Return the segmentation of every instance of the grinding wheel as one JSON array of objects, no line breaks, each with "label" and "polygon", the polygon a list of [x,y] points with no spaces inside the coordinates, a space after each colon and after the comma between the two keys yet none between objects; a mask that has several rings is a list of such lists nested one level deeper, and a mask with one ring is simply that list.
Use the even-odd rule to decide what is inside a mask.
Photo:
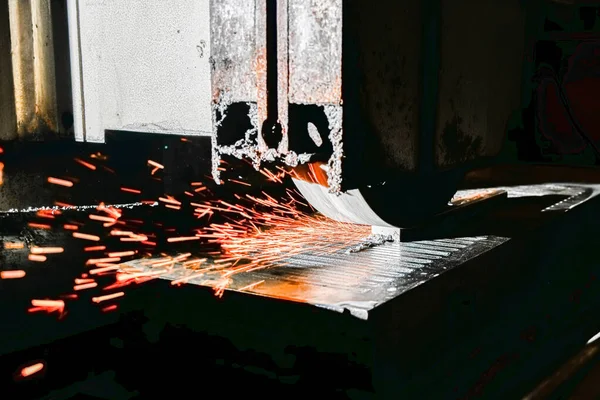
[{"label": "grinding wheel", "polygon": [[314,182],[318,179],[303,179],[299,177],[293,178],[294,183],[299,191],[314,208],[327,217],[342,222],[383,227],[405,228],[412,227],[443,210],[456,192],[459,183],[463,176],[461,171],[450,171],[426,177],[422,176],[402,177],[386,181],[384,184],[348,190],[338,194],[331,194],[323,182]]}]

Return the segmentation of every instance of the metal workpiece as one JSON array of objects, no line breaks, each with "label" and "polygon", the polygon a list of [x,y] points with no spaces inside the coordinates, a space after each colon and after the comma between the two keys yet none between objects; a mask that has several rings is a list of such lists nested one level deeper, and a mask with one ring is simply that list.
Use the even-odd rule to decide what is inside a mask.
[{"label": "metal workpiece", "polygon": [[[471,237],[407,243],[389,242],[360,251],[353,251],[353,246],[328,255],[315,255],[308,252],[282,261],[283,265],[253,272],[232,275],[226,291],[241,291],[255,295],[307,304],[341,313],[345,311],[358,318],[366,320],[372,310],[474,257],[478,256],[508,240],[508,238],[491,237]],[[173,272],[164,274],[159,278],[175,282],[179,280],[187,284],[214,287],[223,281],[220,273],[197,274],[193,271],[174,268]],[[149,269],[147,259],[146,262],[129,261],[124,266],[142,270]]]},{"label": "metal workpiece", "polygon": [[[477,226],[476,230],[493,232],[492,226],[482,227],[476,218],[456,225],[453,231],[444,232],[444,236],[427,237],[412,241],[381,240],[376,243],[374,238],[365,237],[364,241],[342,247],[335,243],[322,243],[340,249],[329,253],[316,254],[309,250],[281,261],[281,265],[275,265],[269,268],[229,275],[225,291],[240,291],[259,296],[312,305],[341,313],[345,311],[360,319],[367,320],[371,312],[390,302],[398,301],[407,293],[445,273],[510,242],[517,240],[526,229],[513,227],[513,234],[498,235],[490,234],[472,236],[462,229],[466,226]],[[600,192],[599,186],[551,184],[498,188],[475,191],[460,191],[455,198],[457,205],[463,199],[475,196],[496,195],[503,192],[509,199],[538,198],[549,196],[559,196],[564,199],[580,194],[577,202],[572,204],[572,208],[596,197]],[[223,284],[223,275],[217,271],[199,272],[175,264],[171,271],[161,275],[160,279],[193,285],[216,287]],[[137,260],[124,264],[127,268],[131,267],[150,272],[153,264],[147,260]],[[556,218],[561,212],[545,213],[543,207],[529,214],[535,220],[542,214],[546,214],[545,218]],[[512,205],[508,203],[496,209],[511,209]]]}]

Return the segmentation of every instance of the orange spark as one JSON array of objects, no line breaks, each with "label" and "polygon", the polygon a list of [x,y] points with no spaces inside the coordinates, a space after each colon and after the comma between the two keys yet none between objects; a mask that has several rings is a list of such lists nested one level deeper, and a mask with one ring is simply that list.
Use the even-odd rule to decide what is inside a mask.
[{"label": "orange spark", "polygon": [[76,278],[75,281],[76,284],[82,284],[94,282],[94,279],[87,278],[81,279],[83,278]]},{"label": "orange spark", "polygon": [[152,160],[148,160],[148,164],[151,166],[161,169],[164,169],[164,167],[163,165]]},{"label": "orange spark", "polygon": [[108,256],[111,257],[123,257],[132,256],[136,254],[136,251],[123,251],[121,252],[116,252],[108,253]]},{"label": "orange spark", "polygon": [[28,258],[30,261],[41,262],[45,262],[47,259],[47,257],[42,255],[39,255],[29,254]]},{"label": "orange spark", "polygon": [[120,187],[121,191],[136,194],[141,194],[141,190],[124,187]]},{"label": "orange spark", "polygon": [[73,182],[67,180],[55,178],[53,177],[48,177],[47,181],[49,183],[61,186],[67,187],[71,187],[73,186]]},{"label": "orange spark", "polygon": [[58,307],[56,308],[64,307],[65,303],[61,300],[35,300],[35,299],[31,301],[32,305],[38,307]]},{"label": "orange spark", "polygon": [[103,313],[104,312],[108,312],[113,311],[117,309],[117,305],[115,304],[102,308]]},{"label": "orange spark", "polygon": [[32,254],[55,254],[62,253],[64,252],[64,248],[60,247],[32,247],[30,250]]},{"label": "orange spark", "polygon": [[80,159],[78,158],[73,159],[78,163],[87,168],[91,170],[96,170],[96,166],[90,163]]},{"label": "orange spark", "polygon": [[91,283],[87,283],[76,285],[72,288],[76,291],[88,289],[93,288],[98,286],[99,285],[95,282],[89,282]]},{"label": "orange spark", "polygon": [[80,228],[76,225],[70,224],[64,224],[63,227],[65,230],[77,230]]},{"label": "orange spark", "polygon": [[94,303],[98,303],[110,300],[124,296],[126,294],[123,292],[119,292],[111,294],[91,298]]},{"label": "orange spark", "polygon": [[200,238],[201,237],[194,236],[192,237],[176,237],[168,238],[167,241],[171,243],[175,242],[190,241],[195,240],[199,240]]},{"label": "orange spark", "polygon": [[55,217],[55,212],[57,215],[61,214],[60,211],[56,210],[41,210],[37,212],[36,215],[37,216],[41,218],[54,219]]},{"label": "orange spark", "polygon": [[88,235],[87,233],[73,232],[73,237],[77,239],[90,240],[93,242],[98,242],[100,239],[100,237],[95,235]]},{"label": "orange spark", "polygon": [[1,271],[0,274],[0,279],[18,279],[23,278],[26,274],[26,272],[22,270],[11,270],[9,271]]},{"label": "orange spark", "polygon": [[4,248],[7,249],[23,249],[24,247],[24,243],[20,242],[5,242],[4,244]]},{"label": "orange spark", "polygon": [[28,310],[31,311],[40,311],[53,312],[57,311],[62,314],[64,311],[65,304],[63,300],[39,300],[35,299],[30,302],[35,308]]},{"label": "orange spark", "polygon": [[85,263],[88,265],[95,265],[99,263],[107,263],[116,262],[120,261],[120,257],[106,257],[108,258],[90,259]]},{"label": "orange spark", "polygon": [[152,171],[151,170],[151,175],[153,175],[160,169],[164,169],[164,167],[163,165],[151,160],[148,160],[148,165],[152,166],[154,167]]},{"label": "orange spark", "polygon": [[97,152],[90,155],[90,158],[98,159],[104,161],[108,159],[109,158],[105,155],[99,152]]},{"label": "orange spark", "polygon": [[100,203],[97,207],[97,211],[102,211],[110,215],[113,219],[117,219],[121,218],[122,215],[121,210],[115,208],[111,206],[107,207],[102,203]]},{"label": "orange spark", "polygon": [[47,230],[51,229],[51,226],[46,224],[34,223],[28,223],[28,226],[35,229],[45,229]]},{"label": "orange spark", "polygon": [[114,218],[90,214],[89,217],[92,220],[100,221],[105,222],[116,222]]},{"label": "orange spark", "polygon": [[121,236],[120,241],[127,242],[143,242],[148,240],[148,237],[144,235],[133,235],[133,234],[129,237],[122,237]]},{"label": "orange spark", "polygon": [[106,249],[106,246],[89,246],[91,247],[86,247],[85,246],[84,251],[88,252],[97,251],[102,251]]},{"label": "orange spark", "polygon": [[114,271],[120,269],[120,266],[118,265],[112,265],[114,266],[109,266],[100,268],[92,269],[88,272],[92,275],[94,275],[101,274],[105,272]]},{"label": "orange spark", "polygon": [[246,182],[236,180],[232,179],[228,179],[228,181],[234,183],[246,186],[250,186],[252,185]]},{"label": "orange spark", "polygon": [[112,230],[110,233],[110,235],[115,236],[130,236],[134,235],[134,233],[130,231],[124,231],[116,230]]},{"label": "orange spark", "polygon": [[159,201],[175,205],[179,205],[183,204],[172,197],[170,196],[165,197],[167,198],[161,197],[159,197]]},{"label": "orange spark", "polygon": [[26,367],[22,368],[20,374],[23,377],[28,377],[33,375],[43,370],[44,368],[44,364],[40,362],[39,362]]}]

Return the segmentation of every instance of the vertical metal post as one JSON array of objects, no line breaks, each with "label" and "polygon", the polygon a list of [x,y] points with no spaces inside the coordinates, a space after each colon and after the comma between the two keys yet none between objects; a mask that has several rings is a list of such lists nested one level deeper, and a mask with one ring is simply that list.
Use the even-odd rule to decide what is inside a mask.
[{"label": "vertical metal post", "polygon": [[289,22],[288,15],[288,0],[277,0],[277,99],[278,119],[281,129],[281,140],[278,146],[278,152],[283,154],[287,153],[289,149],[288,130],[288,107],[289,103],[288,96],[289,83],[288,78],[289,74],[288,53],[288,26]]},{"label": "vertical metal post", "polygon": [[11,54],[11,46],[9,22],[9,7],[7,2],[1,2],[0,5],[0,140],[10,140],[16,138],[17,133],[16,126],[15,101]]},{"label": "vertical metal post", "polygon": [[17,131],[19,136],[37,138],[39,133],[46,131],[56,132],[58,129],[56,103],[56,92],[51,12],[50,0],[9,0],[9,12],[15,104],[17,123]]}]

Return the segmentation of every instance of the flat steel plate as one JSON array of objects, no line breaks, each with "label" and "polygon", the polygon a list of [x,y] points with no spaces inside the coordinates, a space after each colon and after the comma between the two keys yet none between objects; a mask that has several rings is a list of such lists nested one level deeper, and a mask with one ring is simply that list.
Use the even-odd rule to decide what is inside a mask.
[{"label": "flat steel plate", "polygon": [[[233,275],[225,291],[240,291],[261,296],[309,304],[340,312],[347,310],[356,317],[367,320],[371,310],[450,270],[511,240],[509,237],[489,236],[477,236],[406,242],[388,242],[356,252],[350,252],[351,246],[327,255],[316,255],[308,252],[291,257],[278,266],[267,269]],[[493,188],[506,191],[509,198],[554,195],[570,198],[576,197],[577,203],[568,203],[571,208],[588,200],[600,193],[600,186],[560,184],[539,185]],[[173,281],[188,277],[185,283],[214,288],[223,279],[219,273],[200,273],[175,266],[170,273],[164,274],[159,278]],[[148,259],[131,261],[125,265],[146,271],[150,270]],[[475,191],[461,191],[456,197],[472,195]],[[550,210],[566,212],[569,208],[557,207]]]}]

